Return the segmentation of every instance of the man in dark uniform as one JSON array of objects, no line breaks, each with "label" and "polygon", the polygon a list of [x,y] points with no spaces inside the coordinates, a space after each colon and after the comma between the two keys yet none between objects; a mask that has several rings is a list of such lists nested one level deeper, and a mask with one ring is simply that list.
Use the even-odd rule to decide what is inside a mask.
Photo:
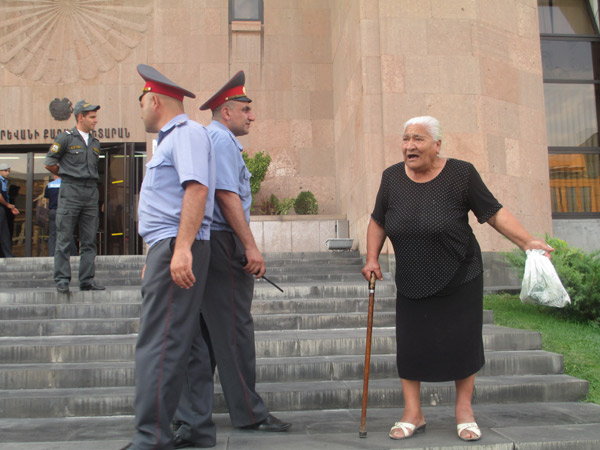
[{"label": "man in dark uniform", "polygon": [[15,215],[19,214],[19,211],[14,204],[9,203],[8,188],[8,183],[7,179],[10,173],[11,166],[6,163],[1,163],[0,166],[0,247],[2,251],[3,257],[8,258],[14,257],[12,250],[12,238],[8,223],[9,223],[9,214],[14,217]]},{"label": "man in dark uniform", "polygon": [[[207,128],[214,147],[217,171],[214,218],[211,227],[211,254],[208,279],[203,301],[202,314],[219,372],[219,377],[233,426],[263,431],[279,432],[286,430],[292,425],[273,416],[256,390],[256,367],[254,329],[251,311],[255,276],[259,279],[265,272],[265,262],[256,244],[249,226],[251,202],[250,175],[242,156],[243,148],[237,137],[248,134],[250,126],[255,119],[245,92],[245,75],[241,70],[199,109],[212,109],[213,119]],[[185,390],[176,417],[181,423],[176,433],[175,448],[203,446],[215,441],[216,430],[206,406],[212,397],[213,386],[197,380],[212,380],[205,372],[210,369],[203,352],[193,352],[188,369],[190,390]],[[205,389],[204,395],[195,396],[206,399],[201,405],[185,397],[190,393]],[[194,349],[201,349],[205,344],[200,336],[194,341]]]},{"label": "man in dark uniform", "polygon": [[96,236],[98,228],[98,171],[97,166],[100,153],[100,143],[91,133],[97,123],[97,111],[101,107],[82,100],[75,105],[73,112],[78,125],[73,128],[58,135],[45,158],[45,168],[53,174],[61,176],[62,180],[56,217],[57,234],[54,258],[54,278],[58,292],[67,293],[71,279],[70,256],[70,248],[75,228],[79,223],[80,253],[79,280],[80,290],[104,290],[105,288],[95,283],[95,258],[97,253]]},{"label": "man in dark uniform", "polygon": [[147,132],[158,133],[158,145],[151,159],[147,164],[138,206],[139,233],[149,246],[142,282],[142,306],[136,352],[136,382],[135,421],[137,432],[132,442],[125,448],[139,450],[172,449],[174,436],[170,425],[180,398],[193,339],[199,333],[200,309],[207,277],[210,248],[209,243],[214,201],[215,167],[211,142],[205,127],[193,121],[184,113],[183,96],[195,98],[194,94],[178,86],[150,66],[138,65],[138,72],[147,81],[140,99],[143,120]]}]

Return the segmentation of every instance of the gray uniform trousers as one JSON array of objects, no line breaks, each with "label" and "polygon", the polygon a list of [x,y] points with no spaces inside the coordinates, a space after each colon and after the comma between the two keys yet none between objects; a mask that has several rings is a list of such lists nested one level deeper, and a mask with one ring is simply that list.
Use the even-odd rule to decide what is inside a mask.
[{"label": "gray uniform trousers", "polygon": [[201,320],[201,331],[195,336],[194,340],[190,357],[186,374],[186,380],[175,416],[176,421],[181,422],[175,432],[184,439],[201,447],[210,447],[216,445],[216,427],[212,419],[212,413],[214,401],[214,367],[211,361],[211,356],[209,347],[210,343],[201,337],[208,334],[205,322]]},{"label": "gray uniform trousers", "polygon": [[54,279],[56,283],[71,281],[71,271],[69,258],[71,254],[71,246],[76,225],[79,223],[80,254],[79,277],[79,286],[92,284],[95,274],[95,259],[97,252],[96,235],[98,228],[98,202],[99,194],[96,180],[88,179],[75,180],[66,178],[62,180],[56,215],[56,241],[54,257]]},{"label": "gray uniform trousers", "polygon": [[[206,281],[210,250],[209,241],[196,240],[192,246],[193,266],[192,268],[196,281],[191,289],[182,289],[176,286],[171,277],[170,266],[175,238],[168,238],[154,244],[150,249],[147,256],[145,274],[142,283],[142,306],[139,331],[135,354],[136,377],[135,423],[137,431],[133,440],[133,449],[140,450],[169,450],[173,448],[171,423],[180,398],[193,339],[199,332],[200,309]],[[197,398],[191,397],[190,401],[197,402]]]},{"label": "gray uniform trousers", "polygon": [[[256,381],[256,362],[253,318],[251,312],[254,284],[254,277],[244,272],[241,261],[245,255],[244,246],[234,233],[225,231],[211,231],[211,256],[208,279],[202,307],[202,314],[206,323],[218,369],[219,377],[233,427],[242,427],[261,422],[269,415],[269,410],[255,389]],[[178,408],[176,419],[184,422],[177,432],[183,438],[196,443],[195,439],[210,434],[208,427],[213,426],[210,417],[211,411],[193,401],[182,400]],[[196,380],[205,380],[211,364],[205,359],[203,364],[197,363],[202,353],[192,353],[188,370],[189,382],[192,386]],[[201,397],[206,398],[212,394],[213,385],[202,384],[202,388],[212,390]],[[201,339],[200,332],[195,340]]]},{"label": "gray uniform trousers", "polygon": [[[55,253],[56,241],[57,230],[56,225],[56,217],[57,209],[49,209],[49,227],[48,248],[49,256],[53,257]],[[71,240],[70,251],[70,255],[72,256],[78,254],[78,249],[74,238],[73,236]]]}]

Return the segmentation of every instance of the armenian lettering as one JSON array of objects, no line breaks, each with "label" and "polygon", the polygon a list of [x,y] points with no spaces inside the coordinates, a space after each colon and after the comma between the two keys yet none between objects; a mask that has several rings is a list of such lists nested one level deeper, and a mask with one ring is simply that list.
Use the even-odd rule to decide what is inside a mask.
[{"label": "armenian lettering", "polygon": [[[37,141],[41,139],[46,140],[53,140],[62,132],[71,128],[61,129],[47,128],[39,130],[25,129],[0,129],[0,141],[7,141],[14,143],[32,141]],[[99,128],[91,133],[91,134],[99,139],[127,139],[131,136],[130,131],[126,128],[121,127],[119,128]]]}]

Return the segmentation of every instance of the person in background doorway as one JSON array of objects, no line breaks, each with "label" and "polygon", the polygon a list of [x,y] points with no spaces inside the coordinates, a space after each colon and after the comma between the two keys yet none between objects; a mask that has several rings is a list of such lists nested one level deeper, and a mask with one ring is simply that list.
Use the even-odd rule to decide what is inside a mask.
[{"label": "person in background doorway", "polygon": [[8,219],[9,215],[15,216],[19,214],[19,210],[11,203],[9,203],[8,188],[8,181],[7,179],[10,173],[11,167],[8,163],[0,163],[0,204],[3,208],[0,208],[0,247],[5,258],[10,258],[14,257],[12,250],[12,241],[8,223]]},{"label": "person in background doorway", "polygon": [[[8,202],[16,206],[16,200],[19,195],[20,190],[20,186],[14,184],[9,186],[8,191]],[[7,214],[9,233],[11,238],[11,242],[14,235],[14,229],[15,215],[11,214]]]},{"label": "person in background doorway", "polygon": [[70,255],[74,232],[77,225],[79,225],[80,250],[79,283],[81,290],[104,290],[105,288],[95,283],[95,260],[97,252],[96,238],[98,227],[98,162],[100,154],[100,142],[91,134],[97,123],[97,112],[101,107],[82,100],[75,105],[73,112],[77,123],[73,129],[60,133],[50,148],[45,160],[45,168],[54,175],[59,175],[62,179],[56,215],[56,227],[57,231],[54,258],[54,278],[58,292],[63,293],[69,292],[69,284],[71,280]]}]

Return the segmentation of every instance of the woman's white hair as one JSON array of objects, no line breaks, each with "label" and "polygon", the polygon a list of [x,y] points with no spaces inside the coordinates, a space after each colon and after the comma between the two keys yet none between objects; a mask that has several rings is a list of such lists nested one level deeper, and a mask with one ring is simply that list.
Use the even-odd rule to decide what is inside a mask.
[{"label": "woman's white hair", "polygon": [[420,125],[426,128],[428,132],[435,142],[442,139],[442,132],[440,122],[435,118],[431,116],[421,116],[419,117],[414,117],[410,119],[404,124],[403,133],[404,133],[409,125]]}]

